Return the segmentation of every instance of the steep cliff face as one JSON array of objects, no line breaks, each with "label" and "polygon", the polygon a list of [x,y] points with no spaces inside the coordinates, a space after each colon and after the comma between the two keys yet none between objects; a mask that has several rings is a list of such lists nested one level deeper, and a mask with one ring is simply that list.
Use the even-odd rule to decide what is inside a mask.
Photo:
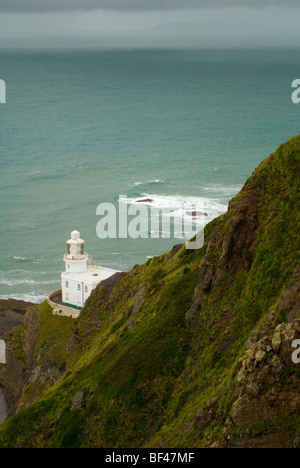
[{"label": "steep cliff face", "polygon": [[1,302],[0,329],[6,344],[7,363],[0,366],[0,387],[6,403],[7,416],[11,416],[34,401],[48,386],[52,385],[64,375],[66,357],[65,342],[71,335],[72,320],[62,317],[56,318],[52,316],[52,311],[46,303],[40,306],[19,301],[10,300]]},{"label": "steep cliff face", "polygon": [[[8,300],[0,300],[0,339],[7,341],[9,340],[13,329],[21,325],[27,309],[34,304],[12,299]],[[9,393],[5,391],[5,394],[2,389],[1,384],[7,389],[7,385],[8,379],[6,378],[2,381],[0,377],[0,424],[6,419],[8,415],[13,413],[14,410],[10,413],[10,407],[8,404],[7,400],[10,400],[10,405],[14,406],[15,402],[10,397],[14,390]],[[15,382],[17,387],[19,387],[20,379],[19,369],[17,369]],[[0,364],[0,376],[6,368],[7,367]],[[10,368],[10,374],[14,373],[13,368]],[[22,390],[18,388],[18,393]]]},{"label": "steep cliff face", "polygon": [[283,145],[258,168],[229,206],[228,213],[209,224],[205,232],[205,244],[202,249],[192,252],[179,245],[168,253],[152,260],[126,274],[115,276],[96,290],[74,326],[72,337],[66,341],[67,355],[66,374],[30,406],[16,415],[0,428],[0,447],[39,447],[297,447],[300,443],[300,365],[292,362],[292,343],[300,337],[300,243],[299,238],[300,216],[299,180],[300,176],[300,136]]}]

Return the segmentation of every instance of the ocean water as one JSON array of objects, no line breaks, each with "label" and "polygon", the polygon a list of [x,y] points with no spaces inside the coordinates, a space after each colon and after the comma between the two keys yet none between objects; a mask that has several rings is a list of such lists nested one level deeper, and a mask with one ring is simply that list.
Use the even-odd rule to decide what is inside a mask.
[{"label": "ocean water", "polygon": [[62,259],[70,232],[75,229],[79,230],[95,263],[121,270],[125,270],[171,248],[178,239],[99,239],[96,234],[97,221],[96,210],[99,204],[105,202],[116,204],[120,195],[126,195],[131,202],[151,198],[154,206],[178,207],[184,201],[190,206],[201,207],[204,202],[208,220],[226,211],[228,202],[239,190],[255,168],[281,143],[299,133],[299,107],[291,102],[291,82],[299,77],[298,50],[247,51],[170,51],[162,50],[25,52],[17,51],[0,51],[0,77],[7,83],[7,105],[0,105],[0,298],[14,297],[38,302],[59,286],[60,274],[64,266]]}]

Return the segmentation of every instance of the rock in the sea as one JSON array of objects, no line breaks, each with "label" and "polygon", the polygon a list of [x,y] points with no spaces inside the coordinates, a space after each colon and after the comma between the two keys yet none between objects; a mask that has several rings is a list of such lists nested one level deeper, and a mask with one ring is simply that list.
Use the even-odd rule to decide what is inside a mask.
[{"label": "rock in the sea", "polygon": [[190,212],[186,212],[187,215],[193,217],[200,217],[204,216],[207,217],[208,215],[207,213],[198,211],[194,211]]}]

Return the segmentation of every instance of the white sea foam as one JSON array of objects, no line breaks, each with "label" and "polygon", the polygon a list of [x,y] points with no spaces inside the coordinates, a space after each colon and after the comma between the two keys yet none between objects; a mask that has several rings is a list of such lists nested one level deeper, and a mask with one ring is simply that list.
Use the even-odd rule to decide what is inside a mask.
[{"label": "white sea foam", "polygon": [[[151,211],[151,220],[156,219],[156,223],[151,223],[151,228],[150,233],[152,238],[168,238],[173,237],[177,239],[187,239],[193,236],[196,232],[200,231],[211,221],[215,218],[225,213],[227,209],[227,204],[219,202],[221,201],[202,197],[189,197],[178,195],[172,195],[172,196],[143,193],[141,197],[135,198],[127,198],[119,200],[129,205],[135,205],[139,206],[144,205],[148,207],[148,217]],[[164,228],[163,224],[159,219],[161,213],[163,219],[170,219],[169,231],[167,232]],[[184,238],[182,232],[178,232],[178,227],[183,226],[182,222],[184,219]],[[174,232],[172,232],[172,224],[174,221]]]},{"label": "white sea foam", "polygon": [[165,181],[160,179],[156,179],[154,180],[149,180],[144,182],[140,181],[138,181],[132,184],[131,186],[136,187],[143,185],[158,184],[165,184]]},{"label": "white sea foam", "polygon": [[43,302],[47,297],[46,295],[42,295],[36,294],[33,292],[34,293],[17,294],[11,293],[13,294],[8,294],[0,295],[0,299],[3,300],[13,299],[17,300],[21,300],[26,302],[39,303]]},{"label": "white sea foam", "polygon": [[38,285],[36,286],[45,285],[49,285],[58,283],[59,282],[55,280],[45,281],[37,281],[30,279],[14,279],[10,280],[4,279],[0,279],[0,285],[11,286],[9,287],[20,285]]},{"label": "white sea foam", "polygon": [[211,199],[204,197],[187,197],[179,195],[170,196],[144,193],[139,198],[126,198],[126,204],[146,205],[152,207],[162,210],[174,210],[174,216],[181,217],[189,211],[195,211],[204,212],[208,215],[205,217],[205,221],[208,222],[226,212],[227,208],[227,204],[222,203],[218,200]]},{"label": "white sea foam", "polygon": [[25,262],[29,263],[38,264],[42,263],[46,260],[44,258],[30,259],[29,259],[25,257],[19,256],[13,256],[13,259],[18,262]]},{"label": "white sea foam", "polygon": [[46,272],[40,272],[27,270],[19,269],[14,269],[12,270],[6,270],[8,271],[2,270],[0,272],[0,280],[2,279],[6,280],[7,279],[18,277],[18,278],[23,277],[26,279],[31,278],[34,276],[39,278],[47,274]]},{"label": "white sea foam", "polygon": [[21,228],[25,228],[34,229],[35,227],[35,225],[33,224],[31,224],[27,222],[16,222],[13,226],[18,229]]},{"label": "white sea foam", "polygon": [[200,188],[201,191],[211,193],[217,194],[219,196],[224,197],[226,198],[235,196],[242,188],[243,187],[239,185],[231,186],[212,185],[210,186],[204,186]]}]

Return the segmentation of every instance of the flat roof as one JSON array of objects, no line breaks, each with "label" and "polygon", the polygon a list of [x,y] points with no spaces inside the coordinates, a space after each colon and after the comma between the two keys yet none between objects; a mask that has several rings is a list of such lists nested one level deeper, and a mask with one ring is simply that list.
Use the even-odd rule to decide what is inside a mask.
[{"label": "flat roof", "polygon": [[93,284],[97,284],[109,278],[115,274],[120,272],[119,271],[107,268],[101,267],[89,267],[87,271],[78,273],[66,272],[61,273],[61,277],[67,280],[71,280]]}]

